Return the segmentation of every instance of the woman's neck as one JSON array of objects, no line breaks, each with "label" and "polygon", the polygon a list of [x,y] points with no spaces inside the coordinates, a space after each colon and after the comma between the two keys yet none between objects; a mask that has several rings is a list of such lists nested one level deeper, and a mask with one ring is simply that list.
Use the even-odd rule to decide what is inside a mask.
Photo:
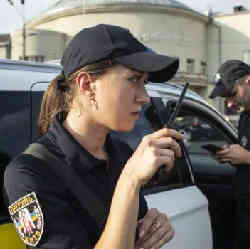
[{"label": "woman's neck", "polygon": [[99,159],[102,159],[106,160],[107,158],[107,154],[104,146],[106,138],[108,131],[107,129],[88,118],[83,115],[77,115],[74,113],[70,112],[67,116],[66,120],[64,121],[63,125],[70,133],[76,140],[80,145],[81,145],[89,152],[94,156]]}]

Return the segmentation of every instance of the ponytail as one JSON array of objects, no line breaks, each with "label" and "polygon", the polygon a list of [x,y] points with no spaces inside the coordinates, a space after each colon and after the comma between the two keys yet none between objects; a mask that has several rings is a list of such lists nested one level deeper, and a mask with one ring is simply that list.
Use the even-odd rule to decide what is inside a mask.
[{"label": "ponytail", "polygon": [[47,89],[44,93],[42,100],[40,112],[38,125],[40,134],[43,135],[47,132],[56,114],[62,112],[62,111],[67,112],[68,112],[69,107],[68,98],[68,87],[65,81],[64,75],[63,74],[59,74],[56,78],[51,81]]}]

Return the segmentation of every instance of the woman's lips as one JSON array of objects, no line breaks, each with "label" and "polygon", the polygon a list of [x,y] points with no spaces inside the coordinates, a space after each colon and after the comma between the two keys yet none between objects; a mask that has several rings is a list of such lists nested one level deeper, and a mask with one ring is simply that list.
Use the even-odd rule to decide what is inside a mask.
[{"label": "woman's lips", "polygon": [[139,115],[139,111],[137,112],[132,112],[131,114],[134,116],[138,116]]}]

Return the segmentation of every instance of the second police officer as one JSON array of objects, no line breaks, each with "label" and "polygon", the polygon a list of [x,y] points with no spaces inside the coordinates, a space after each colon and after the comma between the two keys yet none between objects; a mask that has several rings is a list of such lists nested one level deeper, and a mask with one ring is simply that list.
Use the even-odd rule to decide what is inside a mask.
[{"label": "second police officer", "polygon": [[216,85],[209,98],[214,98],[219,96],[225,98],[225,103],[227,107],[235,111],[241,112],[238,128],[239,144],[225,145],[223,149],[216,153],[215,157],[222,162],[228,162],[235,166],[237,170],[234,178],[233,189],[237,207],[236,222],[232,221],[232,224],[236,224],[236,239],[235,248],[239,249],[244,248],[250,248],[250,170],[250,96],[250,66],[239,60],[229,60],[222,64],[215,76],[215,81]]}]

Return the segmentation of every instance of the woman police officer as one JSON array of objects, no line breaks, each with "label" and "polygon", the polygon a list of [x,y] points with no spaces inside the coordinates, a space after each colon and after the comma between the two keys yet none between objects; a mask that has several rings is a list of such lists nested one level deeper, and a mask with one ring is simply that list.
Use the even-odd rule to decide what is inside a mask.
[{"label": "woman police officer", "polygon": [[[61,62],[63,69],[62,73],[52,81],[44,95],[42,103],[39,124],[40,130],[43,135],[37,142],[45,147],[58,158],[69,166],[93,192],[109,210],[106,221],[99,233],[97,225],[88,212],[78,202],[61,179],[57,177],[43,161],[31,155],[23,154],[14,159],[8,167],[5,173],[5,189],[8,197],[10,214],[20,236],[29,248],[39,248],[70,249],[81,248],[110,249],[159,248],[173,237],[174,232],[166,216],[155,209],[148,210],[144,197],[140,193],[141,187],[151,178],[161,165],[165,165],[169,169],[173,168],[175,157],[181,157],[181,151],[176,139],[182,139],[181,135],[173,130],[164,128],[144,137],[134,154],[126,144],[112,138],[107,134],[111,131],[129,131],[133,128],[143,104],[148,103],[150,99],[145,90],[146,81],[161,82],[166,81],[173,77],[178,68],[179,62],[177,58],[160,55],[148,50],[145,46],[135,39],[129,31],[117,26],[101,24],[96,26],[84,29],[75,35],[65,50]],[[135,240],[137,227],[140,236]],[[77,199],[84,198],[80,193]]]}]

